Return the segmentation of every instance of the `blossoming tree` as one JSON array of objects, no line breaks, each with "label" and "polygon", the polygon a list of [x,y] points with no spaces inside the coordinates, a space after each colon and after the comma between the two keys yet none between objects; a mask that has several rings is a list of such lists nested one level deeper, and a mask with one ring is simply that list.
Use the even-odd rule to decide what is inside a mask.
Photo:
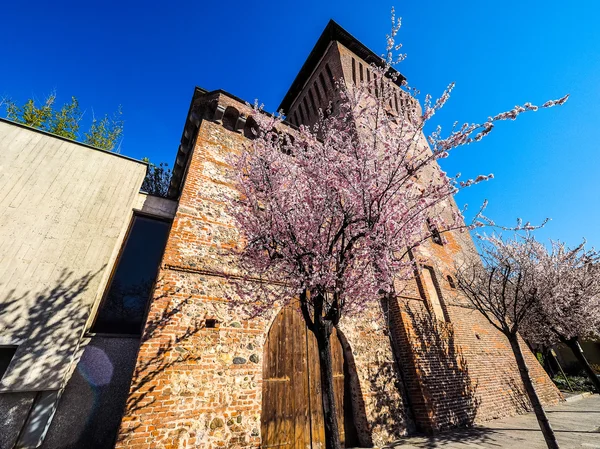
[{"label": "blossoming tree", "polygon": [[562,242],[552,240],[550,250],[538,242],[537,258],[540,265],[540,274],[537,287],[542,294],[538,296],[535,310],[523,330],[524,336],[530,341],[546,345],[561,342],[570,348],[598,392],[600,392],[600,380],[591,367],[586,358],[579,343],[580,338],[600,336],[600,253],[593,249],[586,249],[583,243],[574,248],[569,248]]},{"label": "blossoming tree", "polygon": [[[396,57],[395,37],[401,25],[392,15],[392,32],[388,35],[386,56],[371,68],[374,77],[355,86],[337,79],[336,98],[311,127],[301,125],[297,131],[286,125],[284,117],[265,114],[257,104],[253,116],[259,126],[254,140],[230,161],[240,197],[229,208],[246,242],[239,255],[241,267],[270,281],[275,287],[266,294],[248,299],[247,303],[262,310],[293,303],[298,305],[308,328],[316,337],[319,355],[327,448],[338,449],[340,444],[334,397],[330,340],[333,329],[345,315],[361,313],[370,303],[377,303],[382,294],[393,292],[394,279],[411,277],[414,268],[406,253],[431,236],[431,227],[425,226],[427,218],[433,222],[436,232],[466,228],[462,216],[450,199],[460,189],[491,178],[485,175],[466,181],[447,176],[435,161],[447,157],[452,149],[481,139],[491,131],[496,122],[513,119],[523,112],[539,109],[529,103],[493,117],[480,124],[467,124],[455,128],[444,138],[439,128],[426,138],[423,131],[426,124],[449,98],[452,84],[435,103],[427,96],[422,112],[416,99],[416,91],[400,81],[393,66],[405,56]],[[391,110],[397,95],[401,95],[399,111]],[[565,97],[542,105],[548,107],[564,103]],[[474,225],[483,225],[483,216],[478,213]]]},{"label": "blossoming tree", "polygon": [[474,308],[483,314],[490,324],[506,336],[511,346],[526,393],[530,401],[543,434],[548,448],[559,448],[555,435],[533,384],[519,341],[519,333],[530,324],[538,305],[545,295],[545,290],[541,283],[544,278],[542,263],[544,252],[543,246],[532,235],[516,236],[512,239],[504,240],[496,236],[481,238],[481,260],[477,257],[457,267],[456,276],[459,287]]}]

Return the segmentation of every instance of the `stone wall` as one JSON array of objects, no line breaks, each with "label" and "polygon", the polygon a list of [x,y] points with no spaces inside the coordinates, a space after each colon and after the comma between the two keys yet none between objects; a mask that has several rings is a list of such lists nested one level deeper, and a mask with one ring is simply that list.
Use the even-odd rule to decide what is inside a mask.
[{"label": "stone wall", "polygon": [[[239,244],[239,234],[226,211],[226,202],[236,195],[226,174],[228,156],[246,142],[246,117],[253,113],[242,102],[222,92],[195,96],[190,113],[202,118],[188,162],[184,186],[162,264],[117,445],[121,448],[220,447],[251,448],[260,446],[263,346],[277,309],[254,318],[230,300],[240,293],[235,286],[242,276],[230,251]],[[399,297],[376,303],[360,317],[346,318],[339,324],[346,353],[350,353],[357,382],[352,386],[352,398],[365,412],[366,424],[356,422],[362,443],[379,445],[393,441],[413,428],[430,432],[520,412],[528,407],[508,342],[451,287],[447,276],[452,274],[455,261],[474,250],[469,234],[449,233],[443,245],[425,244],[416,256],[432,268],[443,309],[444,321],[434,317],[428,291],[418,280],[398,284]],[[555,403],[561,396],[532,355],[527,353],[527,360],[544,403]],[[334,42],[322,60],[338,76],[348,71],[348,60],[338,60],[350,51]],[[294,117],[301,107],[311,112],[312,101],[305,91],[290,109],[295,121],[306,122]],[[313,73],[306,86],[320,82],[321,65]],[[252,291],[254,279],[244,279],[247,290]],[[451,200],[447,206],[456,207]]]},{"label": "stone wall", "polygon": [[[235,194],[225,175],[227,155],[246,142],[244,136],[210,120],[203,120],[189,164],[184,187],[163,260],[139,356],[129,399],[117,447],[177,447],[184,444],[197,445],[208,448],[224,447],[258,447],[260,443],[263,345],[277,310],[251,318],[242,310],[231,305],[230,299],[238,294],[229,277],[240,275],[229,250],[237,245],[238,234],[225,211],[225,200]],[[401,382],[389,341],[389,334],[382,315],[376,308],[366,317],[349,320],[340,327],[345,339],[346,350],[352,353],[359,382],[352,395],[365,408],[368,424],[361,431],[378,444],[402,436],[406,430],[405,405],[398,389]],[[249,113],[242,105],[222,95],[217,101],[225,107],[233,105],[241,111]]]}]

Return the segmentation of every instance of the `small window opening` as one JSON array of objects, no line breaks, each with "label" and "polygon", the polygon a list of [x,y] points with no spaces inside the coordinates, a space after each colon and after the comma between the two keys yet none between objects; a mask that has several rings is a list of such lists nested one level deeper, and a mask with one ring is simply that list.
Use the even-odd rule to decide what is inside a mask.
[{"label": "small window opening", "polygon": [[327,94],[327,85],[325,81],[325,79],[322,72],[320,73],[319,74],[319,78],[323,91],[325,99],[327,99],[328,95]]},{"label": "small window opening", "polygon": [[311,113],[308,104],[306,96],[303,98],[303,102],[307,117],[307,118],[310,122]]},{"label": "small window opening", "polygon": [[326,64],[325,67],[326,71],[331,83],[332,87],[335,87],[335,83],[333,75],[331,70],[328,64]]},{"label": "small window opening", "polygon": [[356,73],[356,62],[354,58],[352,58],[352,74],[353,84],[355,85],[357,84]]},{"label": "small window opening", "polygon": [[219,323],[217,319],[211,318],[209,318],[205,320],[205,327],[213,329],[213,328],[217,328]]},{"label": "small window opening", "polygon": [[301,124],[305,123],[305,116],[302,108],[302,104],[300,104],[299,103],[298,108],[300,114],[301,122],[300,122]]},{"label": "small window opening", "polygon": [[456,286],[454,281],[452,277],[453,276],[448,275],[447,278],[448,283],[451,289],[456,289]]},{"label": "small window opening", "polygon": [[319,83],[315,80],[314,84],[314,88],[317,98],[319,105],[322,105],[322,99],[320,91],[318,84]]},{"label": "small window opening", "polygon": [[312,89],[309,89],[308,92],[309,97],[313,110],[314,114],[315,112],[315,115],[318,109],[316,105],[312,91]]},{"label": "small window opening", "polygon": [[437,244],[439,245],[443,245],[443,242],[440,234],[436,226],[432,223],[430,219],[427,219],[427,223],[428,229],[431,235],[432,241]]},{"label": "small window opening", "polygon": [[360,82],[362,83],[364,81],[363,74],[363,67],[362,63],[359,62],[359,70]]}]

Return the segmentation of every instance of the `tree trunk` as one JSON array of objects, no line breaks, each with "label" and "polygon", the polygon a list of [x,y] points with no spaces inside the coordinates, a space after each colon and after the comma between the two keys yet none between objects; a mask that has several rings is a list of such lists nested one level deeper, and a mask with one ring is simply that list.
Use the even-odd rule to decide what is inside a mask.
[{"label": "tree trunk", "polygon": [[333,330],[333,325],[330,321],[324,320],[318,320],[319,324],[315,326],[315,334],[317,341],[320,365],[323,410],[325,430],[326,444],[326,449],[341,449],[334,392],[332,360],[330,337]]},{"label": "tree trunk", "polygon": [[570,339],[565,341],[566,344],[571,350],[577,359],[581,364],[590,380],[594,386],[597,392],[600,393],[600,379],[595,373],[591,367],[584,354],[578,341],[578,337],[574,337]]},{"label": "tree trunk", "polygon": [[529,371],[524,358],[518,339],[518,335],[512,333],[507,336],[509,340],[516,360],[520,375],[528,397],[531,403],[544,438],[549,449],[558,449],[559,447],[553,430],[547,417],[529,374]]}]

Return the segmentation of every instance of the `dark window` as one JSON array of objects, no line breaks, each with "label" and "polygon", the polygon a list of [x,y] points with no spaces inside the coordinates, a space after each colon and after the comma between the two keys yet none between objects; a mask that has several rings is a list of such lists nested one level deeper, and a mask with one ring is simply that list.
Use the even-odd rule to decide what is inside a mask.
[{"label": "dark window", "polygon": [[239,112],[235,108],[231,107],[227,107],[224,113],[223,120],[222,118],[222,123],[225,128],[229,130],[234,130],[237,121],[239,116]]},{"label": "dark window", "polygon": [[148,301],[156,276],[170,227],[170,223],[162,220],[136,215],[131,226],[130,231],[121,253],[107,293],[101,306],[92,330],[97,333],[140,334],[145,316]]},{"label": "dark window", "polygon": [[427,223],[428,229],[431,235],[432,241],[437,244],[439,245],[443,245],[443,242],[440,234],[438,230],[434,224],[432,223],[430,219],[427,219]]},{"label": "dark window", "polygon": [[357,84],[356,75],[356,62],[354,58],[352,58],[352,74],[353,84],[355,85]]},{"label": "dark window", "polygon": [[449,275],[448,274],[447,279],[448,283],[451,288],[454,289],[456,288],[453,278]]},{"label": "dark window", "polygon": [[359,68],[360,82],[362,83],[364,81],[363,76],[363,67],[362,63],[359,62]]},{"label": "dark window", "polygon": [[4,376],[16,351],[17,346],[0,346],[0,380]]},{"label": "dark window", "polygon": [[209,318],[211,319],[206,319],[205,323],[205,327],[208,328],[217,328],[219,323],[217,323],[219,322],[215,319]]}]

